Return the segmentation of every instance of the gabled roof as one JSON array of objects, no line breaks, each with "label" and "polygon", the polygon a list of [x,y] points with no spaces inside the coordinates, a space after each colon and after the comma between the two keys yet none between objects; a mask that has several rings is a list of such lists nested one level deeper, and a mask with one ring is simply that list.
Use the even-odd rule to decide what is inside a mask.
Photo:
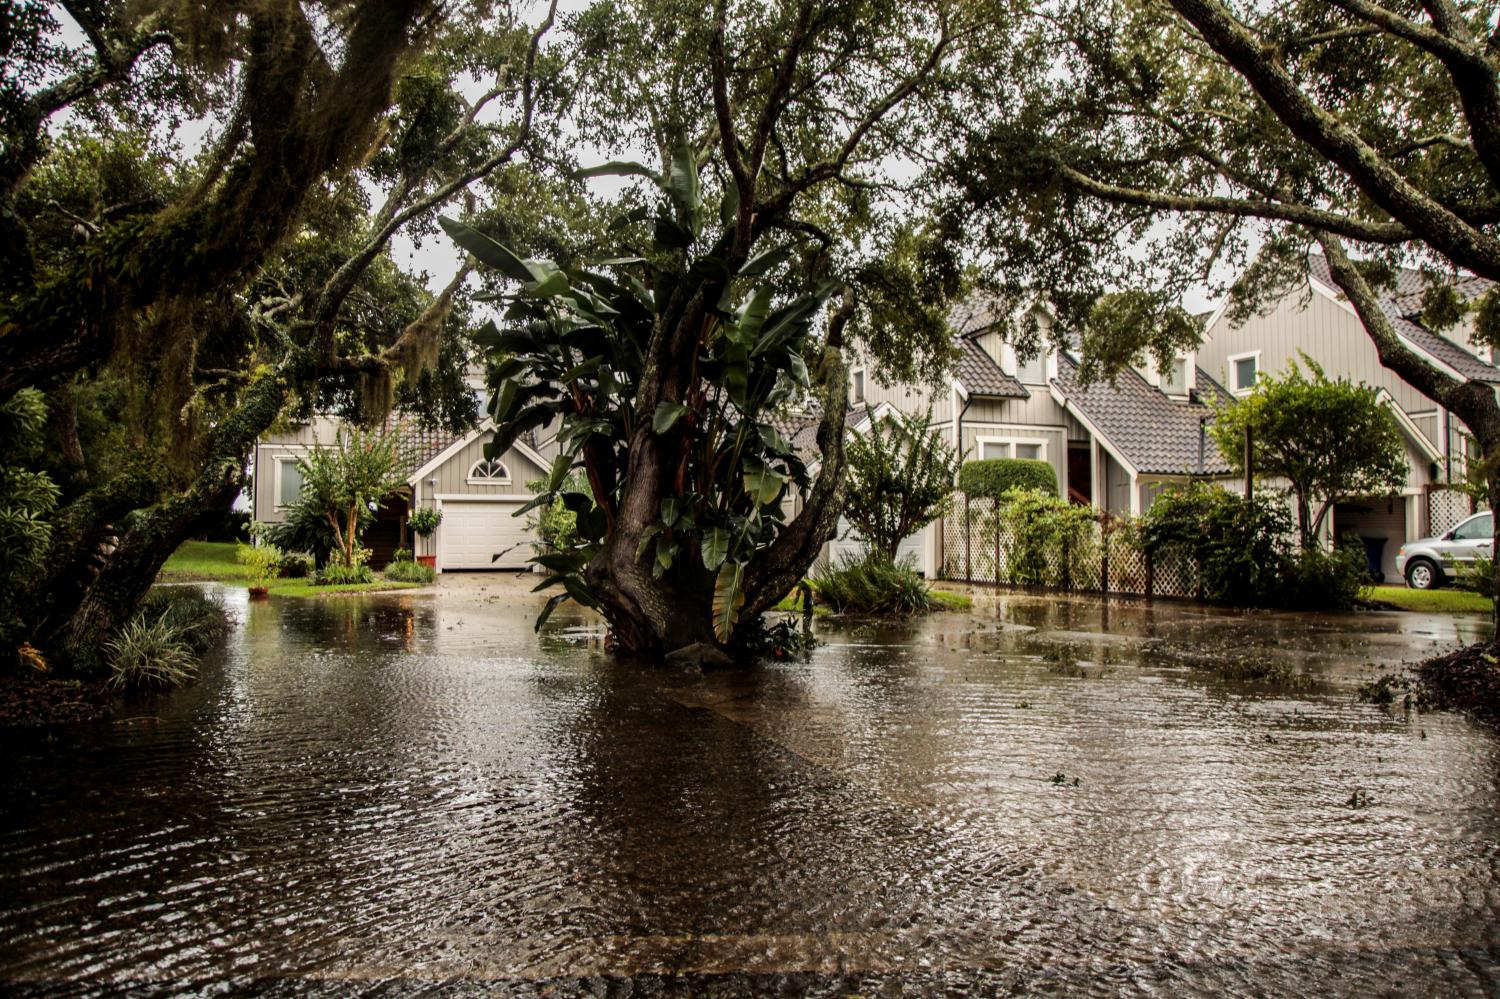
[{"label": "gabled roof", "polygon": [[[1202,449],[1203,465],[1199,467],[1201,420],[1214,414],[1212,409],[1200,401],[1179,401],[1168,397],[1129,368],[1120,373],[1114,386],[1102,381],[1083,386],[1078,377],[1078,363],[1070,354],[1059,352],[1057,377],[1052,383],[1065,406],[1079,417],[1138,473],[1173,475],[1227,475],[1233,471],[1210,440]],[[1203,395],[1223,392],[1200,368],[1196,373],[1198,384],[1208,390]]]},{"label": "gabled roof", "polygon": [[972,339],[962,338],[960,344],[960,355],[957,365],[956,378],[963,392],[969,396],[1012,398],[1030,398],[1030,393],[1017,379],[1005,373],[989,354]]},{"label": "gabled roof", "polygon": [[[1421,323],[1422,299],[1429,280],[1419,271],[1410,267],[1397,270],[1395,291],[1377,291],[1381,306],[1399,337],[1416,350],[1465,379],[1500,384],[1500,369],[1478,357],[1462,345],[1429,329]],[[1480,277],[1469,276],[1457,279],[1452,285],[1464,300],[1471,300],[1491,288],[1493,283]],[[1315,280],[1338,293],[1338,286],[1333,280],[1325,256],[1312,253],[1309,257],[1309,274]]]}]

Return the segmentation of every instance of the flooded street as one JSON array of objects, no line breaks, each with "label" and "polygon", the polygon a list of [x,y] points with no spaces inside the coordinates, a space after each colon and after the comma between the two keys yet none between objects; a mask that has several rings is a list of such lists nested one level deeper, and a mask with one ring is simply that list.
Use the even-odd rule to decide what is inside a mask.
[{"label": "flooded street", "polygon": [[[241,623],[196,687],[125,710],[116,721],[53,734],[7,734],[0,801],[0,977],[11,994],[239,991],[306,994],[851,994],[1148,993],[1165,995],[1496,994],[1500,980],[1500,739],[1459,716],[1389,713],[1356,700],[1361,681],[1480,634],[1480,621],[1391,613],[1329,617],[1228,613],[1165,603],[1129,606],[1062,597],[979,596],[972,614],[941,614],[906,628],[818,623],[824,643],[807,662],[773,663],[746,674],[673,675],[610,661],[595,626],[560,612],[538,637],[528,579],[451,576],[434,592],[245,603],[242,590],[226,594]],[[1274,682],[1246,680],[1264,666],[1289,674]]]}]

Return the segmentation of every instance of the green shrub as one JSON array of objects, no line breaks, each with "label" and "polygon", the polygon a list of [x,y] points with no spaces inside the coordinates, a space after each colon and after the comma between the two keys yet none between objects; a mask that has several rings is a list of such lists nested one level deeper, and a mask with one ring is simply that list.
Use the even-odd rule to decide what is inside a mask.
[{"label": "green shrub", "polygon": [[1090,508],[1071,503],[1037,489],[1012,489],[1005,493],[997,515],[1000,523],[1009,528],[1002,545],[1010,583],[1021,585],[1059,585],[1081,579],[1090,564],[1097,560],[1094,538],[1095,515]]},{"label": "green shrub", "polygon": [[1012,489],[1031,489],[1055,496],[1059,493],[1056,471],[1049,462],[1032,459],[1009,459],[1003,458],[971,461],[964,464],[959,474],[959,489],[970,496],[987,497],[999,499]]},{"label": "green shrub", "polygon": [[1493,565],[1492,560],[1481,557],[1461,566],[1457,569],[1457,586],[1475,592],[1488,598],[1493,598],[1494,592]]},{"label": "green shrub", "polygon": [[236,558],[239,563],[249,567],[252,582],[263,583],[277,576],[285,553],[275,545],[263,539],[260,544],[239,544],[236,549]]},{"label": "green shrub", "polygon": [[411,549],[402,547],[395,549],[392,555],[392,563],[410,562],[414,562],[414,556]]},{"label": "green shrub", "polygon": [[435,571],[433,567],[422,564],[409,560],[392,562],[384,571],[384,576],[389,580],[405,582],[414,582],[422,584],[431,584],[435,578]]},{"label": "green shrub", "polygon": [[231,620],[222,600],[215,594],[208,593],[196,586],[178,585],[152,588],[142,606],[138,616],[145,621],[159,621],[174,629],[180,640],[196,653],[200,655],[229,632]]},{"label": "green shrub", "polygon": [[[562,498],[558,495],[550,504],[537,508],[527,523],[527,528],[538,537],[540,544],[535,546],[539,552],[556,551],[569,551],[580,543],[577,527],[577,514],[566,507]],[[586,479],[582,474],[575,472],[566,477],[559,490],[569,492],[585,492],[589,489]],[[543,491],[547,484],[543,479],[527,484],[534,493]]]},{"label": "green shrub", "polygon": [[1370,585],[1369,566],[1364,548],[1357,538],[1343,545],[1330,552],[1315,546],[1303,550],[1291,561],[1281,603],[1288,608],[1303,610],[1346,610],[1352,607],[1362,592]]},{"label": "green shrub", "polygon": [[318,571],[314,578],[314,584],[320,586],[339,586],[371,583],[375,579],[373,571],[363,560],[352,565],[348,565],[335,561],[328,564]]},{"label": "green shrub", "polygon": [[816,572],[812,582],[819,599],[841,613],[858,613],[888,616],[905,616],[938,608],[942,605],[932,596],[930,589],[910,562],[894,560],[872,551],[863,558],[846,556],[837,567],[821,566]]},{"label": "green shrub", "polygon": [[314,555],[303,552],[284,552],[277,565],[277,576],[284,578],[304,578],[313,574],[315,567]]},{"label": "green shrub", "polygon": [[198,666],[192,650],[179,630],[162,617],[154,620],[139,614],[104,646],[105,657],[111,669],[105,685],[114,690],[161,690],[182,685],[196,676]]}]

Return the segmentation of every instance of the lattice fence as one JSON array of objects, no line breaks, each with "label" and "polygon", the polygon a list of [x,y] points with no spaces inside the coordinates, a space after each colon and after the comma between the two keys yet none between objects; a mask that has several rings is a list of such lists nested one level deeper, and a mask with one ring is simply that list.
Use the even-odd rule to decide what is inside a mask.
[{"label": "lattice fence", "polygon": [[1476,511],[1476,506],[1467,494],[1455,489],[1434,489],[1428,492],[1428,536],[1435,536],[1443,534]]},{"label": "lattice fence", "polygon": [[1140,545],[1137,532],[1126,521],[1108,521],[1101,516],[1060,537],[1039,537],[1025,530],[992,499],[959,497],[951,513],[942,520],[942,559],[939,575],[944,579],[1001,585],[1028,586],[1079,592],[1112,592],[1137,595],[1191,598],[1202,595],[1197,568],[1189,558],[1175,555],[1153,558]]}]

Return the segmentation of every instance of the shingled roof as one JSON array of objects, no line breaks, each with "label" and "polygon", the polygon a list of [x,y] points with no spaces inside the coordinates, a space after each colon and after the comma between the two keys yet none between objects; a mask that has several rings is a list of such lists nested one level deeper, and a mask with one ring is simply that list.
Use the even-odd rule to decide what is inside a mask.
[{"label": "shingled roof", "polygon": [[1006,374],[988,353],[973,340],[961,337],[960,354],[957,366],[957,380],[969,396],[1013,398],[1029,398],[1030,394],[1026,388],[1012,376]]},{"label": "shingled roof", "polygon": [[426,425],[411,416],[391,416],[387,423],[387,432],[396,434],[398,442],[398,453],[401,458],[403,473],[410,476],[448,448],[462,436],[443,429]]},{"label": "shingled roof", "polygon": [[[1410,268],[1402,268],[1397,271],[1395,292],[1383,291],[1379,292],[1380,304],[1399,336],[1421,352],[1435,359],[1468,380],[1500,384],[1500,369],[1486,362],[1458,343],[1427,328],[1421,322],[1422,300],[1429,281],[1420,271]],[[1454,288],[1464,300],[1470,300],[1486,292],[1494,284],[1486,279],[1471,276],[1455,280]],[[1309,270],[1312,278],[1337,291],[1339,286],[1333,281],[1325,256],[1312,253],[1309,257]]]},{"label": "shingled roof", "polygon": [[[1201,449],[1203,464],[1199,465],[1201,418],[1212,416],[1212,410],[1200,401],[1176,401],[1146,382],[1137,372],[1127,369],[1119,374],[1116,385],[1099,381],[1085,386],[1078,378],[1078,362],[1067,353],[1059,353],[1057,378],[1052,381],[1068,405],[1140,473],[1176,475],[1225,475],[1233,471],[1210,441]],[[1200,368],[1196,379],[1211,393],[1223,392]]]}]

